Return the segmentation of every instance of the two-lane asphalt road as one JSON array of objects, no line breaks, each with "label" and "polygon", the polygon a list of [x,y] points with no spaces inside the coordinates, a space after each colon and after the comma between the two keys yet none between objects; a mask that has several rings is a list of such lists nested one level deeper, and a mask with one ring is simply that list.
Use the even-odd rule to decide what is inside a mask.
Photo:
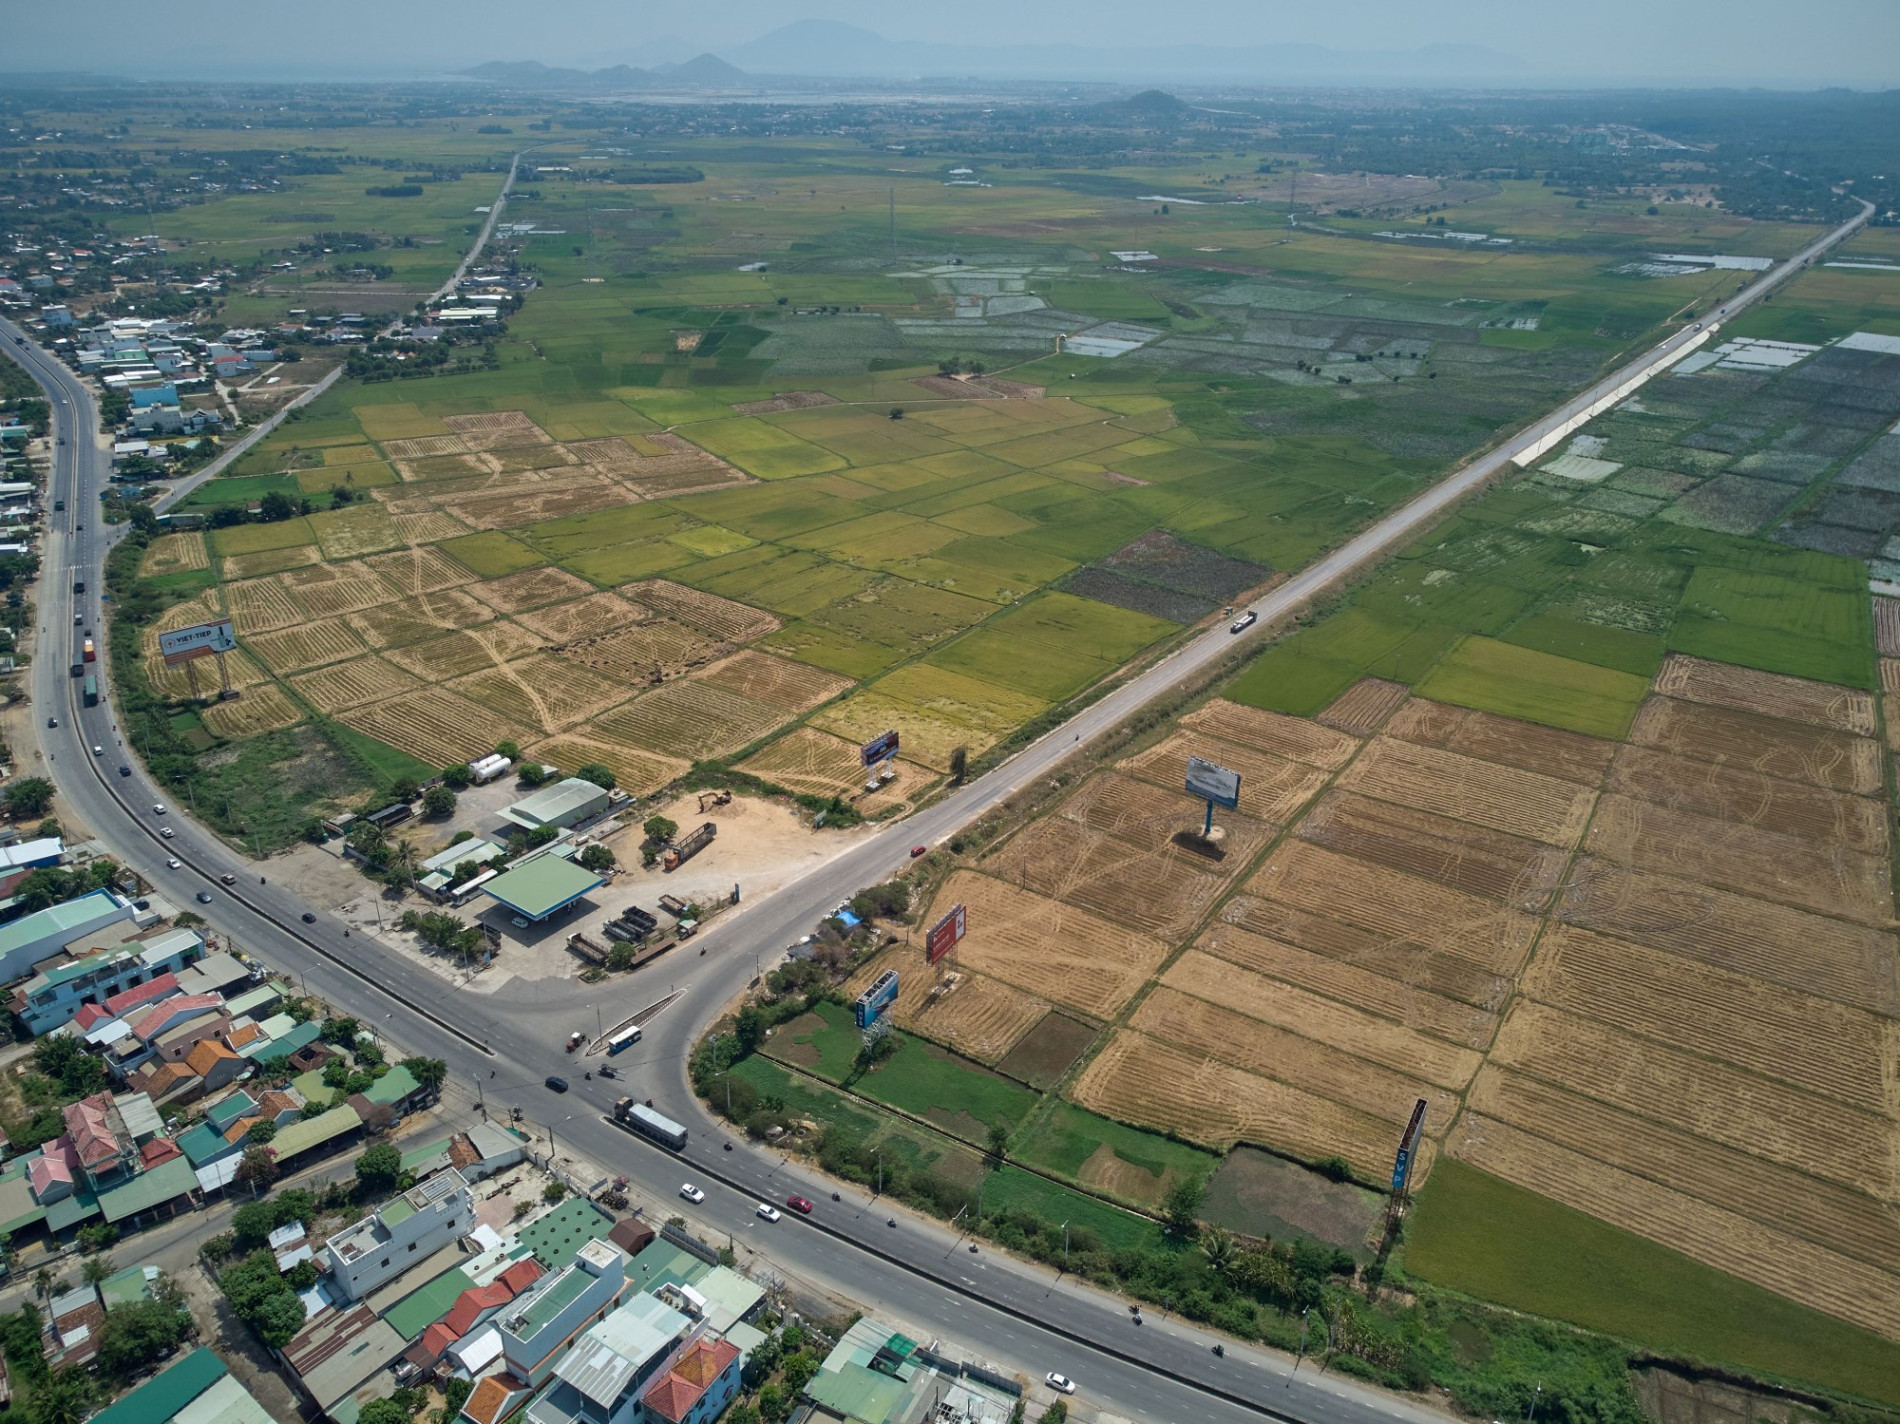
[{"label": "two-lane asphalt road", "polygon": [[[607,989],[609,1022],[676,992],[639,1047],[618,1059],[630,1082],[575,1081],[569,1095],[548,1093],[540,1079],[553,1071],[579,1080],[581,1068],[560,1051],[568,1029],[587,1027],[603,989],[562,980],[511,986],[506,996],[465,990],[321,916],[303,925],[304,907],[254,865],[172,807],[120,740],[111,703],[83,709],[67,669],[75,610],[97,633],[103,560],[112,535],[95,523],[107,467],[89,391],[70,371],[0,321],[0,336],[49,392],[60,432],[52,494],[67,499],[68,514],[49,518],[32,691],[49,773],[77,815],[119,856],[183,905],[204,889],[213,903],[193,906],[216,928],[411,1050],[445,1058],[458,1078],[479,1083],[492,1105],[515,1104],[557,1133],[560,1150],[629,1174],[644,1193],[665,1200],[688,1173],[710,1192],[699,1215],[803,1274],[834,1281],[868,1300],[901,1302],[907,1314],[998,1358],[1045,1361],[1118,1409],[1162,1419],[1218,1419],[1262,1412],[1330,1424],[1429,1414],[1414,1403],[1333,1378],[1283,1382],[1286,1362],[1261,1351],[1211,1356],[1212,1335],[1154,1320],[1135,1327],[1122,1302],[982,1248],[974,1255],[944,1226],[873,1207],[770,1153],[727,1136],[691,1095],[683,1072],[690,1044],[761,962],[768,965],[841,896],[895,872],[914,843],[937,844],[1053,769],[1085,743],[1205,672],[1240,641],[1220,626],[1198,636],[979,780],[899,825],[878,832],[795,883],[724,918],[696,940]],[[1315,597],[1362,571],[1461,498],[1503,474],[1517,457],[1708,338],[1708,330],[1681,331],[1377,523],[1255,604],[1261,621],[1240,638],[1256,639]],[[684,1160],[613,1126],[601,1116],[622,1086],[691,1128]],[[1723,320],[1767,293],[1866,220],[1864,214],[1781,265],[1711,315]],[[819,1202],[814,1218],[767,1226],[750,1215],[753,1199],[780,1200],[794,1190]],[[82,569],[87,594],[72,595],[72,571]]]}]

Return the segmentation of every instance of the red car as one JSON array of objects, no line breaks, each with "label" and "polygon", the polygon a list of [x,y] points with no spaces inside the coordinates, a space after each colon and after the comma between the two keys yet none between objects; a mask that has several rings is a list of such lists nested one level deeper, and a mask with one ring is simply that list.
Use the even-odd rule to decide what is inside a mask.
[{"label": "red car", "polygon": [[801,1196],[793,1195],[786,1199],[787,1207],[801,1214],[810,1214],[813,1210],[813,1202]]},{"label": "red car", "polygon": [[923,845],[917,845],[912,848],[909,853],[911,858],[918,858],[927,853],[927,847]]}]

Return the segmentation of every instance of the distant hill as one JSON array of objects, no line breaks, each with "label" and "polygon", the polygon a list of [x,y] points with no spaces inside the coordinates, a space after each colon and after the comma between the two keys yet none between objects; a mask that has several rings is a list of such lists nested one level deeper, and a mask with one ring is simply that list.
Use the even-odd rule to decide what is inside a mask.
[{"label": "distant hill", "polygon": [[746,72],[709,53],[703,53],[682,63],[661,65],[649,70],[622,64],[594,71],[546,66],[536,61],[493,61],[461,72],[465,77],[514,88],[570,91],[574,90],[619,91],[634,89],[731,88],[752,82]]},{"label": "distant hill", "polygon": [[1178,120],[1196,111],[1193,107],[1172,94],[1156,89],[1149,89],[1122,100],[1113,100],[1090,106],[1089,112],[1105,118],[1122,118],[1152,122],[1166,122]]}]

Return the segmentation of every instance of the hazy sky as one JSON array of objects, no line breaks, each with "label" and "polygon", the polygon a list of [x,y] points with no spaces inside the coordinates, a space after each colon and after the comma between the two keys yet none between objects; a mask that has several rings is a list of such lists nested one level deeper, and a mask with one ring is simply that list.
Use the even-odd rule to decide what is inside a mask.
[{"label": "hazy sky", "polygon": [[635,0],[331,0],[326,5],[269,0],[91,0],[78,7],[40,0],[9,0],[0,68],[79,70],[240,78],[301,72],[442,72],[493,59],[532,59],[593,67],[642,60],[641,45],[673,36],[707,50],[755,38],[795,18],[824,18],[857,24],[893,39],[993,44],[1068,43],[1138,48],[1159,42],[1221,45],[1308,43],[1345,51],[1402,50],[1439,43],[1478,44],[1523,59],[1527,78],[1661,80],[1693,84],[1771,82],[1873,86],[1900,81],[1900,0],[1352,0],[1342,5],[1286,0],[964,0],[952,5],[911,0],[703,0],[666,4]]}]

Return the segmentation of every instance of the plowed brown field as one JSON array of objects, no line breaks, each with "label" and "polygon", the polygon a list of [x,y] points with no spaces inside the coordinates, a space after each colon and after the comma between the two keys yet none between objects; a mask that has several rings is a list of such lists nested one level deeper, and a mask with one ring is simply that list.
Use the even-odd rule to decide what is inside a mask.
[{"label": "plowed brown field", "polygon": [[1834,1252],[1522,1132],[1504,1123],[1468,1114],[1459,1124],[1450,1151],[1485,1171],[1662,1244],[1774,1292],[1894,1338],[1900,1336],[1900,1285],[1893,1276]]},{"label": "plowed brown field", "polygon": [[1557,846],[1573,846],[1585,830],[1594,793],[1572,782],[1450,751],[1383,736],[1375,741],[1341,774],[1337,785],[1377,798],[1452,817],[1512,835],[1528,837]]},{"label": "plowed brown field", "polygon": [[1893,913],[1891,869],[1886,860],[1724,819],[1700,815],[1615,793],[1602,797],[1585,846],[1590,853],[1628,865],[1878,925],[1890,922]]},{"label": "plowed brown field", "polygon": [[527,731],[486,708],[442,688],[431,688],[402,695],[364,707],[343,712],[340,721],[437,767],[485,755],[503,740],[527,741]]},{"label": "plowed brown field", "polygon": [[1606,784],[1607,789],[1691,812],[1800,837],[1815,844],[1887,857],[1888,839],[1885,808],[1881,800],[1830,791],[1805,783],[1769,776],[1741,766],[1722,765],[1639,746],[1621,747]]},{"label": "plowed brown field", "polygon": [[1195,949],[1245,969],[1480,1052],[1489,1045],[1498,1020],[1495,1014],[1365,969],[1229,925],[1215,924],[1196,940]]},{"label": "plowed brown field", "polygon": [[1618,744],[1570,731],[1536,725],[1495,714],[1414,698],[1389,719],[1385,728],[1386,735],[1584,784],[1593,784],[1601,777]]},{"label": "plowed brown field", "polygon": [[851,680],[816,668],[748,649],[713,664],[697,675],[696,680],[792,713],[809,711],[852,687]]},{"label": "plowed brown field", "polygon": [[254,653],[276,673],[345,660],[365,652],[365,646],[346,624],[333,620],[318,620],[296,627],[251,636],[245,640]]},{"label": "plowed brown field", "polygon": [[1223,922],[1435,994],[1491,1011],[1501,1008],[1512,990],[1512,979],[1475,966],[1470,961],[1272,901],[1241,895],[1229,900],[1220,913]]},{"label": "plowed brown field", "polygon": [[[1334,1156],[1343,1157],[1365,1176],[1373,1179],[1390,1170],[1394,1129],[1392,1122],[1354,1109],[1131,1030],[1121,1029],[1083,1070],[1070,1095],[1078,1104],[1119,1121],[1175,1134],[1222,1152],[1243,1139],[1315,1161]],[[1428,1170],[1433,1144],[1427,1142],[1414,1173],[1415,1182]]]},{"label": "plowed brown field", "polygon": [[499,620],[473,628],[386,651],[387,659],[430,682],[438,682],[529,655],[539,650],[542,643],[530,632],[507,620]]},{"label": "plowed brown field", "polygon": [[1874,695],[1865,691],[1676,654],[1667,657],[1652,684],[1655,693],[1675,698],[1807,723],[1859,736],[1871,736],[1875,731]]},{"label": "plowed brown field", "polygon": [[1585,857],[1579,860],[1559,901],[1560,919],[1847,1004],[1890,1015],[1900,1013],[1894,935],[1774,903]]},{"label": "plowed brown field", "polygon": [[1279,846],[1244,887],[1252,894],[1338,919],[1465,960],[1496,974],[1514,974],[1522,963],[1539,926],[1537,919],[1491,901],[1344,856],[1295,840]]},{"label": "plowed brown field", "polygon": [[291,678],[292,686],[320,712],[332,713],[405,692],[421,685],[413,675],[377,657],[368,657],[334,665]]},{"label": "plowed brown field", "polygon": [[1873,1195],[1892,1192],[1893,1174],[1892,1119],[1742,1072],[1547,1006],[1521,1001],[1507,1015],[1489,1060],[1676,1128]]},{"label": "plowed brown field", "polygon": [[1900,1041],[1892,1020],[1750,977],[1561,924],[1548,929],[1522,982],[1523,992],[1542,1003],[1746,1069],[1872,1112],[1886,1111],[1894,1080],[1887,1068]]},{"label": "plowed brown field", "polygon": [[[1188,832],[1198,846],[1205,804],[1187,796],[1111,772],[1101,772],[1084,783],[1061,806],[1058,814],[1156,854],[1168,850],[1178,836]],[[1239,813],[1216,810],[1216,820],[1223,837],[1208,860],[1210,870],[1223,865],[1235,870],[1252,860],[1267,843],[1271,828]]]},{"label": "plowed brown field", "polygon": [[[1364,1009],[1243,968],[1230,961],[1192,948],[1171,964],[1160,982],[1177,990],[1404,1073],[1461,1091],[1483,1062],[1481,1054]],[[1424,1018],[1437,1019],[1439,1006],[1422,1003]],[[1472,1013],[1468,1006],[1454,1006],[1463,1017]],[[1403,1000],[1403,990],[1387,996]]]},{"label": "plowed brown field", "polygon": [[502,613],[515,613],[587,595],[594,591],[591,584],[564,570],[549,565],[487,580],[470,586],[467,591]]},{"label": "plowed brown field", "polygon": [[386,648],[422,641],[445,631],[471,627],[494,619],[493,611],[458,589],[446,589],[436,592],[412,596],[347,615],[348,621],[372,648]]},{"label": "plowed brown field", "polygon": [[1412,1076],[1395,1072],[1321,1042],[1251,1018],[1236,1011],[1161,984],[1144,999],[1130,1020],[1130,1026],[1147,1034],[1384,1119],[1402,1126],[1417,1098],[1424,1097],[1429,1104],[1428,1120],[1437,1136],[1454,1119],[1460,1102],[1456,1094]]},{"label": "plowed brown field", "polygon": [[1285,825],[1324,785],[1329,774],[1318,767],[1217,738],[1199,730],[1179,730],[1165,741],[1119,764],[1125,772],[1170,790],[1184,787],[1187,759],[1194,755],[1241,774],[1241,807],[1254,818],[1277,825]]},{"label": "plowed brown field", "polygon": [[628,587],[624,592],[641,603],[672,615],[680,621],[718,640],[739,643],[750,642],[782,627],[782,620],[772,614],[741,603],[666,580],[648,580]]},{"label": "plowed brown field", "polygon": [[286,589],[277,576],[225,584],[223,591],[235,629],[240,636],[269,631],[307,622],[312,615]]},{"label": "plowed brown field", "polygon": [[374,556],[363,561],[398,591],[406,595],[426,594],[472,582],[475,578],[465,567],[441,551],[430,547],[418,547]]},{"label": "plowed brown field", "polygon": [[783,710],[689,678],[676,680],[642,695],[597,720],[596,733],[691,760],[729,754],[757,740],[786,719]]},{"label": "plowed brown field", "polygon": [[1430,879],[1457,889],[1501,900],[1519,909],[1533,912],[1545,909],[1558,886],[1567,861],[1566,850],[1400,805],[1336,790],[1327,794],[1306,816],[1297,830],[1301,837],[1346,854]]},{"label": "plowed brown field", "polygon": [[391,601],[399,596],[399,591],[361,561],[346,561],[284,571],[276,580],[317,618],[332,618]]},{"label": "plowed brown field", "polygon": [[1731,765],[1840,791],[1870,796],[1882,787],[1879,746],[1873,740],[1723,708],[1651,696],[1639,710],[1629,732],[1629,741],[1720,764]]},{"label": "plowed brown field", "polygon": [[520,724],[550,734],[595,717],[627,696],[625,687],[607,678],[541,654],[472,673],[448,684],[452,689]]},{"label": "plowed brown field", "polygon": [[1334,771],[1356,752],[1359,740],[1309,721],[1217,699],[1180,718],[1181,724],[1219,738]]},{"label": "plowed brown field", "polygon": [[596,592],[583,597],[515,614],[515,620],[551,645],[566,644],[603,634],[639,621],[642,615],[640,608],[608,592]]},{"label": "plowed brown field", "polygon": [[1410,695],[1407,684],[1375,678],[1362,678],[1317,715],[1316,721],[1356,736],[1371,736]]},{"label": "plowed brown field", "polygon": [[1881,654],[1891,657],[1900,657],[1900,598],[1884,597],[1872,598],[1877,644]]},{"label": "plowed brown field", "polygon": [[1169,952],[1164,943],[1083,911],[974,872],[959,871],[952,875],[920,923],[929,924],[956,902],[967,905],[967,934],[956,952],[962,966],[1002,980],[1044,1000],[1078,1010],[1098,1019],[1112,1019],[1154,972]]},{"label": "plowed brown field", "polygon": [[719,652],[719,644],[668,618],[654,618],[642,623],[574,642],[556,649],[562,656],[636,686],[648,684],[708,661]]}]

